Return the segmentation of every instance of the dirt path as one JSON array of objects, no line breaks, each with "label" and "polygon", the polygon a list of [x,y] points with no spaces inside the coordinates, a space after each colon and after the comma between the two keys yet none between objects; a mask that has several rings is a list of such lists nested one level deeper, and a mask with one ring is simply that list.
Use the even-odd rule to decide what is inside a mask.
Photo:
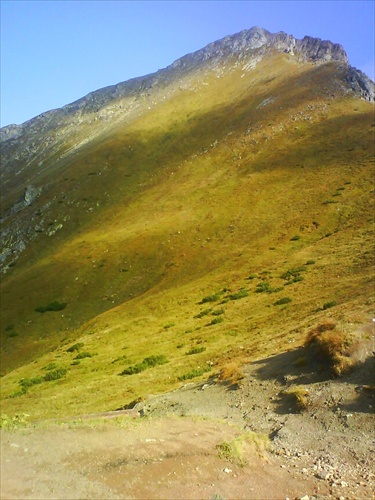
[{"label": "dirt path", "polygon": [[[258,455],[255,449],[248,449],[245,453],[248,463],[244,468],[219,457],[216,446],[224,441],[230,441],[239,435],[239,430],[226,424],[183,418],[165,417],[119,428],[105,425],[93,429],[88,427],[40,429],[26,432],[8,433],[2,435],[2,499],[78,499],[87,498],[130,499],[257,498],[294,498],[301,494],[311,494],[316,491],[314,481],[307,479],[301,483],[301,476],[281,467],[278,458],[269,457],[268,461]],[[327,488],[321,488],[322,493],[327,492]]]},{"label": "dirt path", "polygon": [[[296,365],[300,352],[296,350],[247,365],[244,378],[237,388],[211,381],[205,384],[189,384],[177,391],[149,399],[136,405],[130,417],[122,416],[120,421],[106,420],[84,420],[78,423],[47,423],[15,431],[1,431],[1,500],[45,499],[274,499],[299,498],[372,499],[375,486],[375,472],[374,391],[366,391],[366,387],[374,378],[374,356],[367,357],[351,375],[332,381],[317,377]],[[283,392],[284,388],[304,386],[307,390],[309,403],[304,412],[299,412]],[[254,433],[263,433],[270,438],[270,449],[265,451],[261,442],[254,441]],[[219,451],[227,451],[226,444],[231,446],[230,452],[219,455]]]}]

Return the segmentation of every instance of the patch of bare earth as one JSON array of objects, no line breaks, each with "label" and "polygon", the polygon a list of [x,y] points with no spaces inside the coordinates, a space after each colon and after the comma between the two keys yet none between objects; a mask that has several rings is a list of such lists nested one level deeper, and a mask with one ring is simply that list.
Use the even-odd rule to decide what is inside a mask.
[{"label": "patch of bare earth", "polygon": [[[375,449],[374,414],[374,357],[370,348],[365,351],[356,369],[347,375],[333,380],[328,379],[325,373],[302,363],[303,348],[252,363],[243,369],[244,376],[235,386],[209,379],[205,384],[188,384],[179,390],[138,403],[134,410],[141,418],[122,420],[121,426],[104,421],[41,425],[15,431],[2,430],[1,475],[1,500],[30,499],[292,499],[298,498],[367,499],[374,498],[375,476],[374,465]],[[240,440],[253,432],[269,436],[270,444],[268,451],[249,441],[242,449],[240,457],[219,455],[218,446]],[[297,392],[303,394],[303,409],[289,395]]]}]

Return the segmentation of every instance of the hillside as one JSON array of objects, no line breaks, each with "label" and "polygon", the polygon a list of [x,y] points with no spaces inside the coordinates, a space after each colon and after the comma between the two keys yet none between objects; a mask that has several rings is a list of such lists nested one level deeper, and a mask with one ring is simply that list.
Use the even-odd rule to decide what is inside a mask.
[{"label": "hillside", "polygon": [[374,212],[373,197],[374,133],[373,82],[349,65],[343,47],[307,37],[301,41],[282,33],[274,35],[256,27],[218,42],[185,57],[160,72],[94,92],[79,101],[37,117],[22,125],[2,128],[2,239],[1,325],[2,412],[11,415],[24,411],[34,419],[117,409],[139,398],[173,389],[187,380],[217,375],[229,361],[240,365],[302,345],[309,329],[330,319],[348,334],[355,334],[374,314],[373,246]]}]

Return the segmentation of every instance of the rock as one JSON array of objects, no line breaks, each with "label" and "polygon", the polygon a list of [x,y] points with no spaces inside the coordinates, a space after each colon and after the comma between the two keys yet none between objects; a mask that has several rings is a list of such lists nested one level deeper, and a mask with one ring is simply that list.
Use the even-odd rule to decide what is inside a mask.
[{"label": "rock", "polygon": [[223,471],[224,472],[228,474],[232,472],[232,470],[228,468],[224,468]]},{"label": "rock", "polygon": [[331,475],[330,472],[329,472],[325,470],[321,470],[323,471],[319,471],[316,475],[316,477],[320,479],[325,480],[329,479],[330,475]]}]

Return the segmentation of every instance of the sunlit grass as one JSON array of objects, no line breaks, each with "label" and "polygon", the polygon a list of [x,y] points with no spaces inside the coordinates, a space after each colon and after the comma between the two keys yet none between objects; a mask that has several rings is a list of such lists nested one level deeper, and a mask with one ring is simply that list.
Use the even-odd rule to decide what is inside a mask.
[{"label": "sunlit grass", "polygon": [[[73,157],[61,161],[61,173],[56,166],[47,197],[62,201],[50,204],[48,220],[60,220],[62,214],[70,216],[53,238],[43,234],[4,277],[2,285],[2,371],[9,372],[2,380],[2,406],[7,415],[25,412],[33,419],[115,409],[137,398],[169,390],[188,380],[200,380],[217,374],[234,359],[236,365],[304,342],[304,330],[329,314],[345,319],[355,311],[364,321],[371,312],[373,284],[371,254],[372,247],[371,160],[373,114],[370,104],[347,97],[332,100],[317,89],[337,70],[329,65],[309,71],[296,65],[292,68],[279,57],[242,79],[239,70],[220,79],[212,74],[198,91],[177,92],[128,124],[116,126],[105,138],[87,145]],[[44,367],[52,363],[68,370],[63,379],[31,386],[26,394],[8,399],[18,389],[20,379],[45,376]],[[164,356],[168,361],[125,377],[120,374],[151,356]],[[39,314],[35,309],[56,302],[67,307]],[[78,342],[87,355],[74,364],[78,352],[66,352]],[[271,94],[278,97],[274,104],[257,109],[258,104]],[[263,83],[269,72],[276,78],[269,83]],[[324,203],[338,192],[337,203]],[[294,119],[301,112],[312,120]],[[275,307],[282,298],[291,299]]]}]

